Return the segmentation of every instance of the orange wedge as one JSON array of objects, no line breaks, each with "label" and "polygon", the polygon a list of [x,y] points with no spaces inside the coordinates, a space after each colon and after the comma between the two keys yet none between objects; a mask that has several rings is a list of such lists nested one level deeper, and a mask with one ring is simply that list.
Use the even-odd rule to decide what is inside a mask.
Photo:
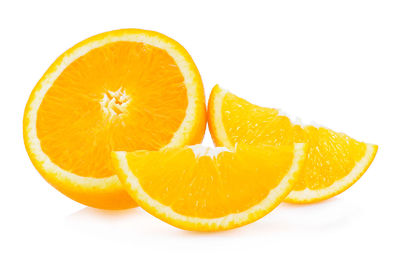
[{"label": "orange wedge", "polygon": [[376,145],[359,142],[342,133],[338,133],[326,128],[310,126],[302,126],[294,123],[277,109],[256,106],[216,86],[214,86],[209,100],[208,119],[211,135],[216,146],[224,146],[232,150],[237,143],[254,144],[289,145],[298,142],[308,143],[309,150],[301,177],[293,190],[285,200],[289,202],[300,203],[317,202],[337,195],[344,191],[356,182],[365,172],[373,161],[377,151]]},{"label": "orange wedge", "polygon": [[96,35],[79,43],[61,55],[49,68],[33,90],[25,108],[23,130],[26,149],[34,165],[43,177],[62,193],[79,202],[94,207],[108,209],[122,209],[137,206],[124,190],[112,167],[110,153],[114,150],[123,150],[132,151],[140,149],[157,150],[165,146],[180,146],[202,142],[206,122],[204,92],[200,75],[191,57],[183,47],[171,38],[156,32],[136,29],[124,29]]},{"label": "orange wedge", "polygon": [[296,182],[305,159],[305,144],[297,144],[280,148],[271,146],[248,146],[239,144],[231,151],[225,148],[207,148],[200,145],[176,148],[169,148],[158,151],[112,152],[113,162],[117,173],[126,190],[141,207],[154,216],[172,225],[182,229],[198,231],[215,231],[231,229],[253,222],[270,212],[287,196]]}]

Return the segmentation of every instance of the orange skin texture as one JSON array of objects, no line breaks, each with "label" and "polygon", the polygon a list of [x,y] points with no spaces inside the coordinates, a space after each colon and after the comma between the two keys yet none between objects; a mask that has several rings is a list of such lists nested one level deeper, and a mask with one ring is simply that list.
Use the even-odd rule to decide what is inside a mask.
[{"label": "orange skin texture", "polygon": [[[289,146],[279,148],[271,146],[254,146],[238,145],[233,152],[224,152],[212,157],[202,153],[198,155],[187,148],[171,148],[160,151],[112,152],[112,159],[115,169],[122,183],[130,194],[145,211],[169,224],[182,229],[194,231],[218,231],[231,229],[249,224],[265,216],[283,201],[293,188],[300,175],[301,168],[304,163],[307,148],[307,144],[297,144],[294,148]],[[148,163],[155,163],[149,167]],[[254,169],[249,169],[250,165]]]},{"label": "orange skin texture", "polygon": [[284,201],[288,203],[295,204],[306,204],[317,203],[328,199],[338,195],[345,191],[357,182],[368,169],[372,163],[377,153],[378,149],[378,145],[374,145],[374,151],[368,163],[364,168],[362,172],[358,174],[357,178],[351,183],[343,187],[339,190],[330,194],[325,195],[322,197],[313,199],[305,200],[291,199],[287,197]]},{"label": "orange skin texture", "polygon": [[93,186],[85,187],[68,178],[50,172],[45,168],[43,163],[37,159],[37,154],[33,151],[28,133],[30,121],[29,112],[32,108],[32,104],[37,96],[37,92],[42,89],[44,81],[53,73],[55,72],[64,59],[79,48],[84,46],[91,42],[103,39],[110,35],[117,36],[128,34],[140,34],[144,33],[148,36],[155,37],[163,41],[167,41],[174,46],[174,50],[179,52],[182,57],[187,61],[189,68],[194,74],[193,85],[195,85],[197,94],[196,105],[192,112],[194,119],[191,131],[182,135],[181,141],[181,145],[201,143],[203,139],[207,122],[204,90],[200,75],[189,53],[178,43],[174,40],[164,35],[157,32],[138,29],[122,29],[103,33],[93,36],[80,42],[69,49],[56,59],[36,85],[31,94],[26,105],[23,120],[23,136],[26,150],[30,159],[34,166],[46,181],[66,196],[78,202],[91,207],[103,209],[117,210],[136,207],[137,205],[125,191],[119,183],[112,183],[106,187]]},{"label": "orange skin texture", "polygon": [[[335,134],[339,138],[347,140],[353,144],[363,145],[366,147],[365,152],[355,152],[351,153],[362,157],[351,168],[343,177],[337,177],[333,184],[318,188],[318,184],[310,181],[310,171],[316,171],[315,166],[310,168],[316,162],[311,162],[316,160],[318,146],[313,148],[314,152],[310,152],[303,170],[303,176],[294,188],[292,192],[285,200],[285,202],[301,204],[320,202],[340,194],[352,186],[356,182],[357,182],[370,166],[374,159],[378,149],[377,145],[359,142],[349,137],[342,133],[338,133],[328,129],[324,128],[319,129],[312,126],[306,126],[294,125],[296,132],[294,134],[295,142],[301,142],[310,143],[314,137],[320,135],[321,131],[330,131],[329,133]],[[221,110],[225,95],[229,93],[216,86],[212,90],[209,98],[207,115],[209,128],[213,141],[216,146],[224,146],[230,148],[234,147],[235,142],[225,134],[228,128],[225,128],[222,119]],[[336,174],[343,174],[343,170],[337,167],[341,165],[333,166],[324,166],[325,170],[331,169],[336,169]],[[263,139],[261,134],[259,138],[255,137],[254,140],[260,143]],[[326,161],[322,158],[318,157],[317,161]],[[241,139],[251,141],[251,137]],[[330,162],[339,160],[328,159]],[[324,177],[324,179],[329,179],[332,177]],[[350,158],[355,158],[353,154]],[[313,164],[308,165],[308,161]],[[310,150],[313,145],[310,144]]]}]

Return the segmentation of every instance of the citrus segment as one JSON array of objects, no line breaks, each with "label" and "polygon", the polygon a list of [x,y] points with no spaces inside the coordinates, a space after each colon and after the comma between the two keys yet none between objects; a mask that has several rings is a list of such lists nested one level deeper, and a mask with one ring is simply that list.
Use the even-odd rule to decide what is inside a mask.
[{"label": "citrus segment", "polygon": [[334,196],[339,194],[347,189],[352,185],[363,175],[370,165],[375,157],[378,146],[359,142],[342,133],[338,133],[323,127],[318,128],[306,125],[305,129],[307,136],[307,143],[310,149],[307,155],[307,159],[305,163],[303,173],[293,190],[286,199],[286,201],[296,203],[303,203],[320,201]]},{"label": "citrus segment", "polygon": [[295,203],[305,203],[323,200],[343,192],[358,180],[370,165],[376,154],[377,146],[356,141],[342,133],[338,133],[324,127],[303,126],[293,122],[286,116],[276,109],[257,106],[224,90],[216,85],[212,91],[209,101],[208,119],[211,135],[216,146],[224,146],[232,149],[236,143],[256,144],[289,145],[298,142],[309,144],[309,150],[302,174],[297,184],[286,200]]},{"label": "citrus segment", "polygon": [[117,209],[132,207],[136,205],[123,190],[113,171],[110,154],[114,150],[123,150],[132,151],[140,149],[157,150],[165,146],[179,146],[202,142],[205,126],[205,107],[202,83],[196,67],[186,50],[175,41],[157,32],[133,29],[108,32],[94,36],[76,45],[67,51],[56,60],[35,87],[27,104],[24,119],[24,137],[28,154],[39,171],[50,183],[66,195],[79,202],[98,208]]},{"label": "citrus segment", "polygon": [[205,231],[224,230],[250,223],[264,216],[279,204],[291,190],[297,179],[305,157],[305,144],[297,144],[280,148],[271,146],[250,146],[238,144],[231,152],[224,148],[209,149],[199,145],[179,148],[168,148],[158,151],[112,152],[113,159],[117,174],[128,192],[139,205],[151,214],[165,221],[170,224],[183,229]]}]

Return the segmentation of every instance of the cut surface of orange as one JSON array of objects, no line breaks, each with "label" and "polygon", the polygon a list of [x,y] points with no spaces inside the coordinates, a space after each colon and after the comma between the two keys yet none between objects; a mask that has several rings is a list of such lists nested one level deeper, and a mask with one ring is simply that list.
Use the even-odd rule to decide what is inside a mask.
[{"label": "cut surface of orange", "polygon": [[297,180],[305,158],[306,144],[295,144],[291,146],[280,147],[266,146],[250,146],[238,144],[231,152],[225,148],[209,148],[199,145],[176,148],[166,148],[159,151],[112,152],[113,162],[117,173],[122,183],[131,196],[141,207],[154,216],[172,225],[182,229],[197,231],[212,231],[225,230],[241,226],[252,222],[264,216],[276,207],[290,192]]},{"label": "cut surface of orange", "polygon": [[208,120],[210,132],[216,146],[224,146],[232,150],[236,143],[286,145],[301,142],[308,144],[309,150],[302,174],[297,184],[285,201],[296,203],[306,203],[320,201],[334,196],[344,191],[356,182],[365,172],[372,162],[377,151],[376,145],[359,142],[342,133],[338,133],[324,127],[304,126],[293,122],[286,116],[276,109],[257,106],[215,85],[212,91],[208,106]]},{"label": "cut surface of orange", "polygon": [[132,207],[136,205],[123,188],[112,168],[110,153],[114,150],[136,151],[140,149],[157,150],[165,146],[177,147],[202,142],[206,121],[204,92],[200,75],[191,57],[181,45],[172,39],[157,32],[135,29],[124,29],[100,34],[84,40],[62,54],[45,73],[32,92],[25,109],[23,129],[26,149],[34,165],[45,179],[62,193],[79,202],[94,207],[108,209],[122,209]]}]

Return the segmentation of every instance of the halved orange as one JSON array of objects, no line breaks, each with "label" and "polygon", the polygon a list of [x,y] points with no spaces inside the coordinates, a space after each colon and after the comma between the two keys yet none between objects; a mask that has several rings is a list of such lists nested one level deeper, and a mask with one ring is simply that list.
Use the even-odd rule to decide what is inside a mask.
[{"label": "halved orange", "polygon": [[103,33],[82,41],[61,55],[49,68],[33,90],[26,106],[23,127],[26,149],[34,165],[44,178],[62,193],[79,202],[94,207],[108,209],[121,209],[137,206],[123,189],[121,184],[113,171],[110,154],[114,150],[123,150],[132,151],[140,149],[157,150],[165,146],[179,146],[202,142],[206,122],[204,92],[200,75],[191,57],[181,45],[172,39],[157,32],[135,29],[126,29]]},{"label": "halved orange", "polygon": [[303,142],[309,144],[309,150],[301,177],[293,190],[286,199],[286,201],[296,203],[304,203],[320,201],[337,195],[344,191],[352,185],[361,177],[371,164],[377,151],[376,145],[359,142],[342,133],[338,133],[324,127],[304,126],[294,123],[277,109],[257,106],[224,90],[216,85],[212,91],[208,106],[208,124],[215,146],[224,146],[232,149],[237,143],[256,144],[289,145],[295,142]]},{"label": "halved orange", "polygon": [[225,148],[209,148],[199,145],[176,148],[165,148],[159,151],[112,152],[113,160],[116,171],[126,190],[141,207],[154,216],[176,227],[188,230],[205,231],[214,231],[230,229],[250,223],[264,216],[276,207],[287,195],[291,190],[296,182],[305,159],[305,144],[298,144],[284,147],[262,146],[248,146],[239,144],[231,151]]}]

